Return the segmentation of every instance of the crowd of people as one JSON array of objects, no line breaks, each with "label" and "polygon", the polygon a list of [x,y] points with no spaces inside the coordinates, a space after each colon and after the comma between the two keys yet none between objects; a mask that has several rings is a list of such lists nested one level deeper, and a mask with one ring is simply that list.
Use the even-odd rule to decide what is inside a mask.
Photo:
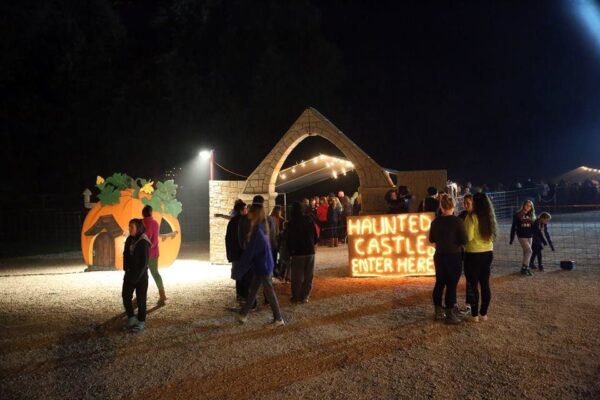
[{"label": "crowd of people", "polygon": [[[236,296],[240,306],[238,320],[245,324],[250,313],[258,308],[257,293],[262,286],[265,302],[269,305],[273,314],[273,321],[266,325],[270,328],[285,326],[273,284],[273,276],[291,284],[291,304],[308,303],[311,295],[315,265],[315,250],[318,245],[334,247],[346,242],[346,221],[349,216],[359,214],[361,210],[361,197],[357,193],[351,199],[341,191],[336,195],[322,196],[293,203],[287,219],[283,208],[277,204],[267,216],[262,195],[255,196],[249,206],[240,199],[236,200],[228,225],[225,238],[227,258],[232,265],[231,278],[235,280]],[[489,197],[482,192],[463,194],[463,211],[456,215],[456,199],[451,193],[439,193],[435,187],[429,187],[425,198],[418,205],[418,212],[435,212],[436,216],[431,225],[428,241],[434,246],[435,285],[433,289],[434,319],[457,325],[465,320],[476,322],[487,320],[491,296],[490,280],[494,243],[497,233],[494,207]],[[125,272],[122,290],[123,303],[128,319],[126,328],[133,332],[143,332],[145,324],[149,269],[159,290],[159,303],[163,304],[167,299],[161,276],[158,271],[158,224],[152,217],[152,207],[146,206],[143,211],[144,219],[131,219],[129,226],[129,236],[126,241],[123,255]],[[532,268],[543,272],[542,253],[544,246],[554,247],[547,228],[552,216],[545,211],[536,218],[534,204],[528,199],[514,216],[510,236],[510,245],[516,237],[523,250],[521,273],[530,277]],[[408,212],[413,197],[405,186],[389,191],[385,196],[390,214]],[[463,271],[466,279],[465,305],[460,309],[457,303],[457,286]],[[135,316],[133,296],[135,291],[138,312]]]}]

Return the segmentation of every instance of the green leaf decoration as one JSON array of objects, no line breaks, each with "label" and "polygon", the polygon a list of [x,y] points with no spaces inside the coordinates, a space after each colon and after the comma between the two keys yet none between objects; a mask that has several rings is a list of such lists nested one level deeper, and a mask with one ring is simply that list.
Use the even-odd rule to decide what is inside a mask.
[{"label": "green leaf decoration", "polygon": [[[96,185],[100,192],[98,196],[99,200],[102,205],[111,205],[119,203],[121,191],[128,189],[133,189],[133,198],[139,198],[140,190],[151,181],[141,178],[134,179],[123,173],[116,173],[109,177],[101,184]],[[182,211],[182,203],[177,200],[176,196],[178,185],[172,180],[168,180],[163,182],[156,182],[156,188],[149,199],[145,197],[141,199],[142,203],[146,205],[150,205],[155,211],[169,214],[177,218]]]},{"label": "green leaf decoration", "polygon": [[165,211],[166,213],[171,215],[177,218],[178,216],[182,211],[182,203],[176,200],[173,200],[166,204]]},{"label": "green leaf decoration", "polygon": [[102,192],[98,195],[99,200],[102,205],[111,205],[118,204],[120,200],[120,191],[111,186],[106,186]]},{"label": "green leaf decoration", "polygon": [[132,178],[125,174],[121,173],[116,173],[111,176],[107,178],[105,183],[107,184],[113,185],[117,190],[121,191],[132,187]]}]

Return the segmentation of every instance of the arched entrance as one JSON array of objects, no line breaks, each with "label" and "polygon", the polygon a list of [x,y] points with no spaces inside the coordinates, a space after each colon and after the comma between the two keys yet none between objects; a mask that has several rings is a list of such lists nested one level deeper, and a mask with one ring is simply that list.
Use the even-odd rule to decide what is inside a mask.
[{"label": "arched entrance", "polygon": [[386,208],[383,194],[394,185],[388,173],[323,115],[313,108],[307,108],[248,178],[242,191],[242,195],[249,198],[260,193],[266,199],[267,207],[271,207],[277,194],[275,190],[275,185],[278,174],[288,156],[300,142],[310,136],[319,136],[329,141],[339,149],[347,159],[353,163],[360,182],[360,190],[363,202],[362,207],[364,213],[371,213],[384,212]]}]

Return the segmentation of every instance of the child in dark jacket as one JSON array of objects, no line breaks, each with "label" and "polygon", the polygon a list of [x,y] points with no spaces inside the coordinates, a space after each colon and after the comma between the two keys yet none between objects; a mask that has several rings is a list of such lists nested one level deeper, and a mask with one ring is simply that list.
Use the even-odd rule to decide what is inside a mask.
[{"label": "child in dark jacket", "polygon": [[[142,219],[132,219],[129,224],[129,230],[130,234],[125,243],[123,255],[123,264],[125,273],[123,282],[122,293],[123,304],[128,318],[127,328],[134,332],[140,332],[144,330],[145,326],[148,279],[149,253],[151,242],[144,232],[144,225]],[[136,293],[138,313],[135,317],[132,300],[134,290]]]},{"label": "child in dark jacket", "polygon": [[551,250],[554,251],[554,246],[549,234],[547,227],[551,219],[551,215],[546,212],[542,212],[539,217],[534,223],[533,226],[532,250],[533,252],[530,263],[530,268],[536,269],[535,260],[537,257],[539,271],[542,272],[544,271],[542,260],[542,251],[544,246],[550,246]]}]

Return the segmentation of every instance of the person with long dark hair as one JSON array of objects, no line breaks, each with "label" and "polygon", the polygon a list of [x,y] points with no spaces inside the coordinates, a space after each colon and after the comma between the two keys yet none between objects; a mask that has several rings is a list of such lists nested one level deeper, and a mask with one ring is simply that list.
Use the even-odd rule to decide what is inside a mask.
[{"label": "person with long dark hair", "polygon": [[[132,219],[129,223],[129,235],[125,242],[123,256],[124,277],[122,288],[122,297],[123,303],[128,319],[127,328],[133,332],[140,332],[144,330],[145,326],[148,282],[149,252],[151,244],[150,239],[144,234],[145,228],[141,219]],[[138,308],[138,313],[137,317],[135,316],[132,299],[135,290]]]},{"label": "person with long dark hair", "polygon": [[285,240],[288,252],[291,258],[291,269],[292,303],[300,302],[307,303],[311,294],[314,273],[315,261],[315,247],[318,242],[317,232],[314,224],[301,203],[295,202],[292,206],[290,218],[287,223],[286,240]]},{"label": "person with long dark hair", "polygon": [[532,200],[525,200],[522,205],[521,209],[514,215],[511,228],[509,245],[512,245],[516,234],[523,251],[521,270],[521,274],[531,276],[530,263],[531,257],[533,253],[532,247],[533,233],[533,223],[536,219],[534,206]]},{"label": "person with long dark hair", "polygon": [[[231,220],[227,224],[225,240],[227,260],[232,263],[231,276],[233,280],[236,275],[236,272],[243,250],[238,239],[238,233],[240,221],[247,215],[247,204],[240,199],[236,199],[234,206]],[[248,282],[242,278],[235,280],[237,301],[240,302],[244,301],[247,297],[248,293]]]},{"label": "person with long dark hair", "polygon": [[250,208],[248,215],[250,224],[248,233],[249,237],[247,245],[243,252],[239,262],[240,266],[239,273],[242,274],[251,269],[254,273],[253,279],[250,285],[248,296],[238,318],[241,323],[247,322],[249,312],[256,300],[256,295],[260,286],[262,285],[267,300],[271,307],[273,314],[273,321],[266,327],[275,328],[285,325],[285,324],[280,312],[279,303],[272,284],[272,277],[274,265],[271,249],[269,234],[269,230],[263,205],[253,204]]},{"label": "person with long dark hair", "polygon": [[[456,290],[462,271],[462,257],[463,247],[467,241],[467,235],[463,220],[454,215],[455,204],[453,197],[443,193],[440,197],[441,214],[432,221],[428,240],[436,246],[434,257],[435,273],[436,279],[433,291],[433,298],[436,320],[444,320],[449,324],[457,324],[462,322],[459,311],[456,306]],[[442,302],[443,290],[445,289],[445,311]]]},{"label": "person with long dark hair", "polygon": [[465,224],[468,240],[465,246],[465,255],[464,262],[465,274],[469,288],[467,301],[471,307],[470,321],[475,322],[488,319],[488,311],[491,299],[490,277],[493,258],[493,245],[497,232],[497,225],[493,206],[487,195],[483,193],[476,193],[473,197],[473,211],[466,217]]}]

